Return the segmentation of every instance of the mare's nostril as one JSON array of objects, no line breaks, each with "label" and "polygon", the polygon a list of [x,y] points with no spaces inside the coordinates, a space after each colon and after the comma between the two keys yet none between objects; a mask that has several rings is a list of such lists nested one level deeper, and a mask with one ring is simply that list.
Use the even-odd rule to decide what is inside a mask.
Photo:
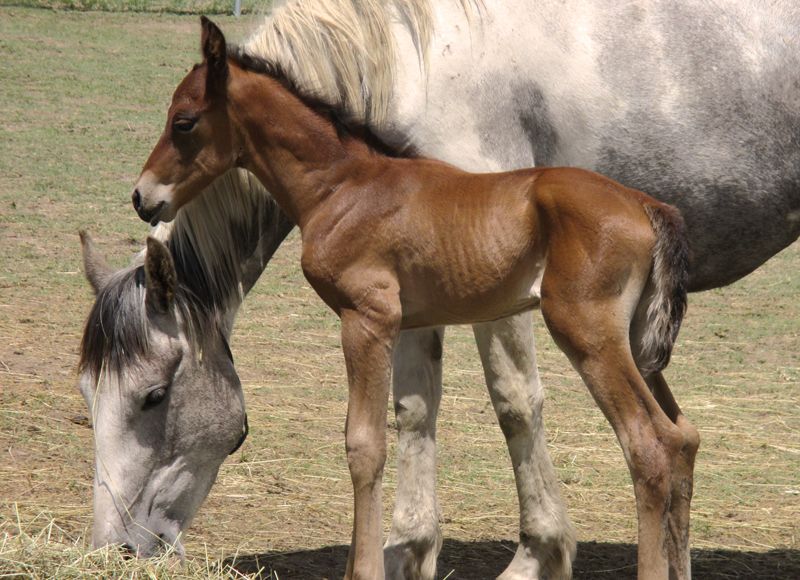
[{"label": "mare's nostril", "polygon": [[141,195],[138,189],[135,189],[132,195],[132,201],[134,209],[138,212],[140,210],[141,206]]},{"label": "mare's nostril", "polygon": [[132,558],[136,556],[136,549],[128,543],[123,543],[120,548],[124,559],[128,559]]}]

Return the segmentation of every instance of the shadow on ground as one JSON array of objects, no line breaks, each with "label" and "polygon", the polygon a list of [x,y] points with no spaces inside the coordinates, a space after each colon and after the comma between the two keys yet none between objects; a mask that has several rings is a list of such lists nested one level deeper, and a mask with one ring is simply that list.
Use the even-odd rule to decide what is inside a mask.
[{"label": "shadow on ground", "polygon": [[[728,550],[692,550],[692,576],[699,579],[729,579],[772,580],[784,578],[800,578],[800,550],[781,549],[764,552],[747,552]],[[295,552],[275,552],[239,557],[232,563],[234,568],[244,573],[254,573],[261,569],[263,578],[268,578],[273,570],[280,580],[301,579],[337,579],[344,575],[348,546],[338,545],[314,550]],[[496,541],[468,542],[445,540],[438,562],[438,578],[452,580],[482,580],[495,578],[511,560],[516,546],[512,543]],[[579,544],[577,560],[574,564],[574,577],[579,580],[588,579],[632,579],[636,577],[636,545],[583,542]]]}]

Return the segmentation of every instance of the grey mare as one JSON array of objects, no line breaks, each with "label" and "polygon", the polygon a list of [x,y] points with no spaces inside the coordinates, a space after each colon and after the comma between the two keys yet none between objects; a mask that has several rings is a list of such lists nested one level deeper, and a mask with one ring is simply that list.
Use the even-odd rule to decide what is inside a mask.
[{"label": "grey mare", "polygon": [[[305,86],[317,86],[321,98],[343,106],[392,146],[412,145],[417,151],[475,171],[508,169],[532,165],[576,165],[596,170],[681,207],[689,229],[693,253],[691,288],[700,290],[728,284],[750,272],[800,236],[800,38],[800,8],[789,2],[756,3],[556,2],[425,0],[319,1],[295,0],[281,6],[247,44],[246,49],[278,61]],[[474,327],[491,399],[508,442],[520,503],[520,545],[503,578],[568,577],[576,543],[559,494],[542,427],[543,394],[535,363],[530,314]],[[394,397],[399,429],[399,478],[392,529],[386,548],[387,577],[432,578],[441,541],[435,492],[435,422],[441,394],[442,328],[406,332],[395,353]],[[96,528],[118,516],[96,508]],[[97,543],[116,539],[100,531],[94,535]],[[163,207],[161,219],[174,217]]]},{"label": "grey mare", "polygon": [[[225,175],[175,221],[155,229],[144,250],[127,269],[111,271],[87,234],[81,233],[85,272],[97,296],[86,323],[81,349],[80,389],[90,410],[95,432],[94,545],[118,543],[135,555],[152,556],[171,544],[182,555],[179,534],[188,524],[212,486],[222,461],[242,444],[248,429],[243,395],[228,343],[234,318],[243,299],[293,225],[283,217],[260,186],[246,172],[232,171]],[[227,199],[213,189],[224,188]]]}]

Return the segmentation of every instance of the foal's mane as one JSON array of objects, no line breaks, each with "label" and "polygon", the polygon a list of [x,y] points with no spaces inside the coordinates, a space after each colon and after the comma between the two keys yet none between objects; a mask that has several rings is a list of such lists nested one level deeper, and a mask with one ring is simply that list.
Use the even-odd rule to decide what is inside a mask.
[{"label": "foal's mane", "polygon": [[[173,222],[160,225],[150,234],[167,244],[175,263],[178,285],[174,302],[176,311],[185,323],[189,341],[193,348],[202,349],[204,338],[215,332],[230,331],[231,305],[238,304],[292,226],[259,182],[245,170],[232,170],[219,178],[191,203],[180,211]],[[145,302],[144,251],[130,265],[115,273],[104,287],[100,289],[86,322],[80,350],[79,371],[90,370],[97,379],[103,371],[117,373],[148,352],[149,344],[149,324]]]},{"label": "foal's mane", "polygon": [[243,47],[232,45],[228,47],[228,57],[238,66],[244,70],[267,76],[277,81],[290,92],[296,96],[308,107],[332,123],[335,128],[340,135],[352,135],[365,143],[372,149],[382,154],[392,157],[413,157],[417,154],[410,145],[399,147],[393,147],[375,135],[369,126],[345,108],[344,104],[328,101],[313,91],[303,86],[284,69],[281,64],[269,59],[250,54]]}]

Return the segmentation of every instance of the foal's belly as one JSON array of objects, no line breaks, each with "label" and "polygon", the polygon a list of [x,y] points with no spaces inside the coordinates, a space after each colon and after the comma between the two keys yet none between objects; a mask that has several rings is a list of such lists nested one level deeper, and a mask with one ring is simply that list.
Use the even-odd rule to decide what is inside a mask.
[{"label": "foal's belly", "polygon": [[456,292],[448,291],[437,280],[425,281],[417,281],[412,288],[401,291],[402,318],[401,327],[407,329],[434,326],[465,324],[493,321],[539,307],[541,295],[541,281],[544,267],[538,263],[532,263],[516,269],[492,285],[459,287]]}]

